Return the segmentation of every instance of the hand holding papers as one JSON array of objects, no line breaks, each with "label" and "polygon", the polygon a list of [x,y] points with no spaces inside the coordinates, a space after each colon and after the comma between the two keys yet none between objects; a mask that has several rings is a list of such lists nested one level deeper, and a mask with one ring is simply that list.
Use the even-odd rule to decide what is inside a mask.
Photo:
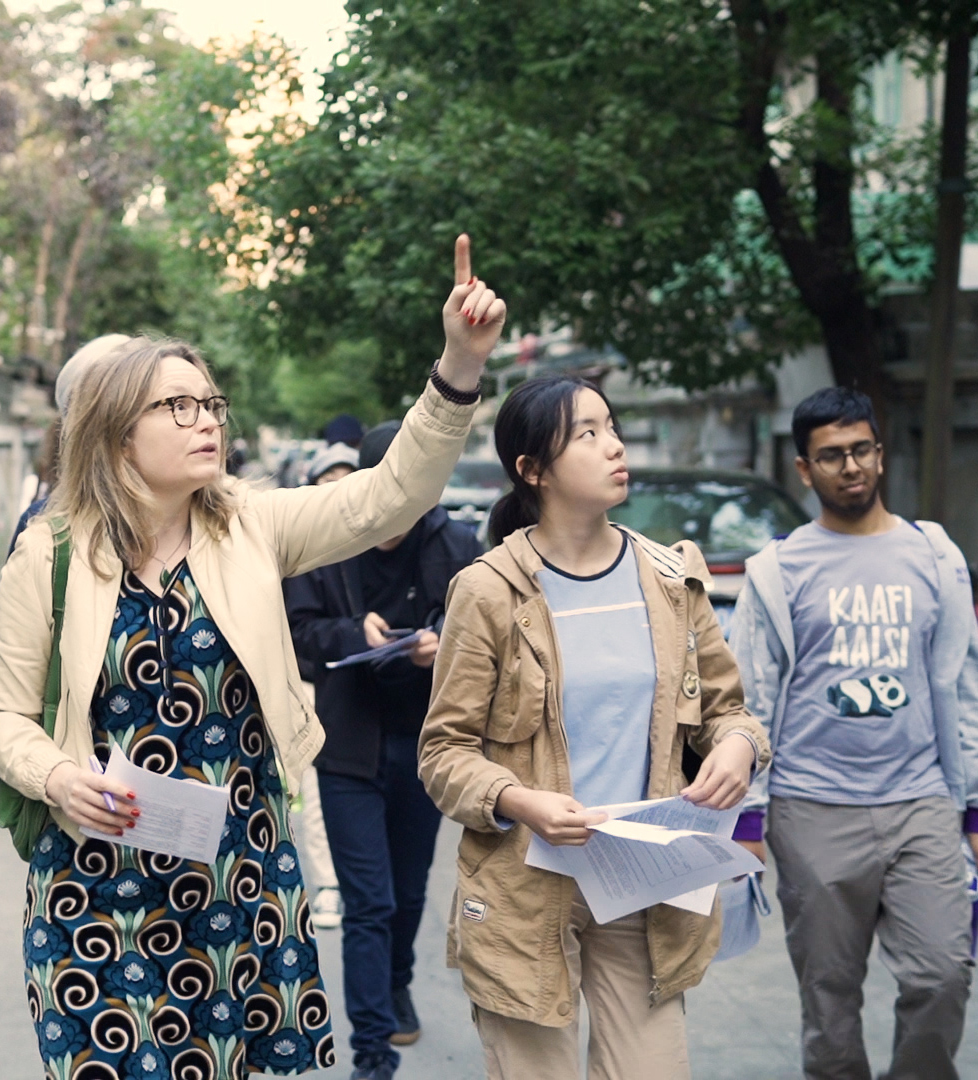
[{"label": "hand holding papers", "polygon": [[[117,745],[112,750],[105,776],[120,782],[137,793],[140,816],[131,830],[127,830],[124,840],[127,845],[195,861],[211,863],[215,861],[226,819],[229,788],[212,786],[163,776],[133,765]],[[118,842],[118,838],[83,826],[82,833],[90,837]]]},{"label": "hand holding papers", "polygon": [[397,656],[409,653],[431,627],[404,634],[398,631],[398,637],[387,644],[348,656],[341,660],[325,662],[325,667],[330,670],[367,662],[378,665],[384,663]]},{"label": "hand holding papers", "polygon": [[604,923],[664,901],[706,915],[711,909],[718,882],[764,868],[745,848],[730,839],[740,810],[716,811],[675,798],[588,808],[608,814],[608,821],[592,826],[593,834],[583,847],[551,846],[535,835],[531,839],[525,860],[528,865],[575,877],[597,923]]}]

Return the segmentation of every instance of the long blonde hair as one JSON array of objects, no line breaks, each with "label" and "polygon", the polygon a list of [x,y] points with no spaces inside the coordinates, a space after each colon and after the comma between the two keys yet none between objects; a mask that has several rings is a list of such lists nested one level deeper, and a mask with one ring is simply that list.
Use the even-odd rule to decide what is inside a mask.
[{"label": "long blonde hair", "polygon": [[[98,554],[107,543],[129,569],[141,567],[156,551],[151,524],[152,493],[131,462],[128,450],[132,431],[149,403],[160,363],[165,357],[176,356],[188,361],[203,374],[215,394],[217,389],[205,362],[193,348],[182,341],[134,337],[93,362],[74,386],[62,430],[59,478],[44,516],[65,518],[75,536],[80,531],[90,532],[88,562],[101,577],[111,576]],[[193,493],[191,506],[215,540],[226,535],[235,504],[223,467],[221,478]],[[219,428],[221,462],[225,456],[225,428]]]}]

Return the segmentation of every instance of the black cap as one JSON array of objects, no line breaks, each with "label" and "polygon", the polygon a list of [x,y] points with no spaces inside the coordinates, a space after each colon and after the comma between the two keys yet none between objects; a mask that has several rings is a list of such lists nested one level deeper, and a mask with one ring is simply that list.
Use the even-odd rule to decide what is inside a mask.
[{"label": "black cap", "polygon": [[360,468],[374,468],[383,458],[401,426],[401,420],[391,420],[382,423],[369,430],[364,436],[360,448]]},{"label": "black cap", "polygon": [[340,442],[357,449],[365,431],[360,421],[354,416],[350,414],[339,414],[323,427],[323,438],[329,445]]}]

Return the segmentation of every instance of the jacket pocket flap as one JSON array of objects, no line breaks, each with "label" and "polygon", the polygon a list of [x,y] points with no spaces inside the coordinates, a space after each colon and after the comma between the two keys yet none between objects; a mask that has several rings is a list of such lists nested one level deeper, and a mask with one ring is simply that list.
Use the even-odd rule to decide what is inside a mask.
[{"label": "jacket pocket flap", "polygon": [[508,838],[509,833],[489,833],[479,832],[469,829],[465,829],[459,844],[457,862],[462,873],[470,877],[480,868],[486,859],[496,851],[504,840]]},{"label": "jacket pocket flap", "polygon": [[529,740],[539,727],[544,718],[546,704],[547,682],[545,674],[533,656],[522,656],[518,654],[514,659],[507,677],[502,680],[491,705],[485,732],[486,739],[495,742],[513,744]]}]

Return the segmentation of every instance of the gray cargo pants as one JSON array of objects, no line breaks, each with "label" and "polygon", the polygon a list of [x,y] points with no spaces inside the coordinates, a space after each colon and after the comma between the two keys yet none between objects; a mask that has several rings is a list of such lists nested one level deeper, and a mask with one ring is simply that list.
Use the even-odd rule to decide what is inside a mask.
[{"label": "gray cargo pants", "polygon": [[874,932],[879,936],[881,958],[898,983],[893,1059],[887,1080],[957,1080],[953,1059],[961,1039],[971,976],[970,945],[970,906],[964,888],[965,867],[960,849],[962,817],[948,798],[930,798],[879,806],[838,806],[772,796],[768,820],[768,840],[777,865],[779,900],[783,910],[787,944],[799,985],[802,1010],[802,1055],[805,1080],[872,1080],[861,1028],[862,988]]}]

